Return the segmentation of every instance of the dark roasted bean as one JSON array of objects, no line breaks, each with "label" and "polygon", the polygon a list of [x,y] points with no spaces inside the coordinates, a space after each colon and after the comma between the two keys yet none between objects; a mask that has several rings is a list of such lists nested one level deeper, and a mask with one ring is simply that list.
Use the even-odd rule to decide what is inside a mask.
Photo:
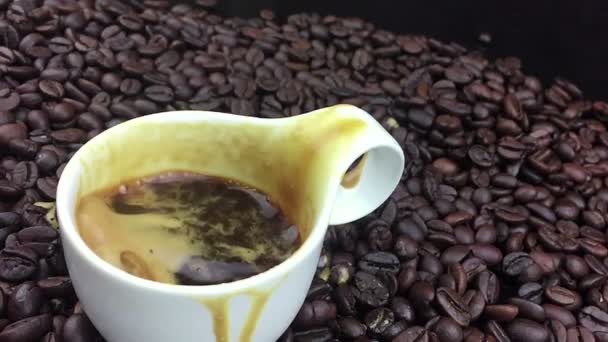
[{"label": "dark roasted bean", "polygon": [[383,334],[386,329],[393,324],[395,320],[395,316],[392,311],[386,308],[378,308],[369,312],[365,315],[364,322],[368,330],[374,334],[379,335]]},{"label": "dark roasted bean", "polygon": [[543,342],[548,340],[549,333],[544,326],[540,324],[530,320],[524,319],[517,319],[507,325],[506,330],[508,334],[513,341],[520,341]]},{"label": "dark roasted bean", "polygon": [[486,306],[486,302],[482,295],[479,291],[474,291],[470,290],[464,294],[463,299],[467,302],[470,314],[473,321],[479,318],[482,314]]},{"label": "dark roasted bean", "polygon": [[34,284],[26,282],[13,289],[11,295],[9,296],[7,308],[8,317],[13,321],[17,321],[29,317],[33,316],[38,314],[42,303],[42,291]]},{"label": "dark roasted bean", "polygon": [[595,337],[593,336],[592,332],[585,328],[583,327],[579,326],[577,327],[568,329],[567,334],[567,341],[570,342],[593,342],[595,341]]},{"label": "dark roasted bean", "polygon": [[355,285],[358,291],[354,294],[360,302],[373,307],[378,307],[387,304],[389,299],[389,293],[386,287],[377,277],[365,272],[357,272],[354,277]]},{"label": "dark roasted bean", "polygon": [[386,252],[375,252],[365,255],[359,262],[359,268],[367,272],[371,273],[375,273],[379,271],[385,271],[393,273],[399,272],[399,259],[394,254]]},{"label": "dark roasted bean", "polygon": [[538,283],[530,282],[531,283],[526,283],[521,286],[518,290],[518,296],[524,299],[529,300],[538,304],[540,304],[542,294],[544,289],[542,285]]},{"label": "dark roasted bean", "polygon": [[506,255],[503,260],[502,265],[503,272],[510,276],[516,276],[523,272],[527,267],[531,266],[534,262],[527,253],[520,252],[517,252]]},{"label": "dark roasted bean", "polygon": [[515,305],[507,304],[499,304],[495,305],[485,305],[484,316],[485,318],[493,320],[500,322],[507,322],[512,320],[518,315],[519,311],[519,307]]},{"label": "dark roasted bean", "polygon": [[32,251],[26,248],[18,247],[6,248],[0,252],[0,279],[8,281],[16,282],[25,280],[33,276],[37,269],[37,257]]},{"label": "dark roasted bean", "polygon": [[575,292],[559,286],[553,286],[545,289],[545,296],[551,301],[555,303],[563,306],[571,310],[575,310],[579,308],[582,304],[582,300],[579,294]]},{"label": "dark roasted bean", "polygon": [[545,311],[546,317],[549,319],[554,319],[559,321],[563,324],[568,328],[573,326],[576,324],[576,320],[573,314],[568,310],[560,306],[552,304],[542,304]]},{"label": "dark roasted bean", "polygon": [[63,325],[61,335],[64,341],[69,342],[78,342],[93,341],[97,338],[97,334],[94,326],[84,314],[76,313],[68,318]]},{"label": "dark roasted bean", "polygon": [[38,280],[37,285],[45,296],[50,297],[65,297],[73,293],[72,283],[69,277],[49,277],[49,278]]},{"label": "dark roasted bean", "polygon": [[470,323],[471,316],[467,306],[463,303],[462,299],[457,293],[450,289],[446,288],[439,288],[436,295],[437,297],[437,301],[439,305],[445,313],[455,321],[462,326],[466,326]]},{"label": "dark roasted bean", "polygon": [[[0,333],[0,341],[12,342],[29,341],[34,341],[41,338],[51,329],[52,323],[52,317],[48,314],[45,314],[37,316],[29,317],[15,322],[5,327]],[[66,341],[70,341],[66,337]]]},{"label": "dark roasted bean", "polygon": [[538,322],[543,322],[545,319],[545,313],[543,307],[531,301],[519,298],[509,298],[509,303],[514,305],[518,307],[518,312],[521,317],[530,319],[534,320]]},{"label": "dark roasted bean", "polygon": [[418,326],[413,326],[406,329],[398,335],[391,340],[394,342],[429,342],[429,338],[427,330],[422,327]]},{"label": "dark roasted bean", "polygon": [[454,342],[463,340],[463,331],[462,327],[457,324],[454,320],[448,317],[441,317],[435,324],[431,330],[436,334],[439,341],[442,342]]},{"label": "dark roasted bean", "polygon": [[500,293],[500,282],[497,276],[493,272],[489,271],[484,271],[477,276],[477,287],[482,295],[486,303],[491,304],[497,303]]},{"label": "dark roasted bean", "polygon": [[336,324],[341,335],[345,338],[353,339],[364,336],[366,332],[366,326],[354,318],[350,317],[342,317],[337,319]]},{"label": "dark roasted bean", "polygon": [[511,341],[511,340],[507,334],[507,333],[498,322],[494,321],[488,321],[486,325],[486,329],[485,329],[488,333],[490,335],[494,337],[494,340],[501,342]]}]

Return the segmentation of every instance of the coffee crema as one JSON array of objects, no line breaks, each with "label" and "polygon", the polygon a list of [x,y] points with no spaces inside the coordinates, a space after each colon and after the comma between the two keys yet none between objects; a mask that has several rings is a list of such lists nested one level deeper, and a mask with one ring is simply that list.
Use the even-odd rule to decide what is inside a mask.
[{"label": "coffee crema", "polygon": [[282,262],[297,250],[302,243],[299,230],[270,199],[266,194],[232,180],[181,171],[170,171],[130,181],[83,196],[77,203],[76,219],[80,234],[87,245],[100,257],[113,265],[139,277],[164,283],[186,285],[205,285],[218,284],[246,278],[262,272]]}]

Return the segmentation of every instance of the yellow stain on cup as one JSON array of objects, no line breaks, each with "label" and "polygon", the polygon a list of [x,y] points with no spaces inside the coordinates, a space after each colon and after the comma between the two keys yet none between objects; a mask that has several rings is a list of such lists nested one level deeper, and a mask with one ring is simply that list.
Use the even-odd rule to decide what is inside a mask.
[{"label": "yellow stain on cup", "polygon": [[228,342],[232,339],[230,335],[231,327],[229,318],[230,314],[229,306],[232,299],[236,296],[243,295],[247,295],[251,300],[250,308],[245,322],[241,330],[239,337],[239,342],[250,342],[255,332],[256,327],[262,312],[266,304],[270,297],[281,284],[284,278],[266,290],[251,289],[236,293],[212,298],[202,299],[198,301],[212,314],[214,334],[217,342]]}]

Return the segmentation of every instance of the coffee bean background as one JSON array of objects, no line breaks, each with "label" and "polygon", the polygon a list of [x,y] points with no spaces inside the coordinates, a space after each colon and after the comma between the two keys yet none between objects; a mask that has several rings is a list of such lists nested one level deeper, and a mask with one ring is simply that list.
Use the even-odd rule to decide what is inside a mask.
[{"label": "coffee bean background", "polygon": [[416,32],[448,41],[456,41],[472,48],[482,48],[491,57],[516,55],[525,60],[526,68],[546,82],[551,81],[557,72],[584,87],[586,96],[606,98],[608,94],[608,71],[605,67],[605,61],[608,57],[608,42],[602,38],[608,27],[608,2],[600,0],[571,1],[567,0],[514,0],[503,2],[476,0],[461,1],[427,0],[423,1],[409,0],[384,0],[380,2],[340,0],[315,0],[299,1],[259,0],[243,2],[238,0],[222,0],[218,5],[220,12],[234,16],[247,17],[256,15],[261,8],[272,8],[277,15],[284,16],[295,13],[314,11],[324,15],[335,14],[360,17],[368,21],[380,24],[386,30],[403,33]]},{"label": "coffee bean background", "polygon": [[[578,86],[559,76],[546,83],[525,70],[517,57],[486,58],[483,51],[422,35],[396,34],[357,18],[303,13],[280,18],[267,9],[250,19],[223,17],[214,11],[215,0],[199,0],[191,4],[176,4],[163,0],[0,0],[0,297],[0,341],[102,341],[79,304],[69,279],[57,231],[47,220],[47,209],[39,204],[55,201],[57,182],[67,161],[83,143],[108,128],[138,116],[160,111],[185,109],[222,111],[267,118],[291,116],[338,103],[356,104],[371,113],[401,144],[409,160],[398,188],[378,210],[357,222],[329,228],[315,279],[296,319],[279,341],[417,341],[608,341],[608,248],[606,228],[608,217],[608,103],[589,100]],[[493,37],[480,33],[479,44],[488,44]]]}]

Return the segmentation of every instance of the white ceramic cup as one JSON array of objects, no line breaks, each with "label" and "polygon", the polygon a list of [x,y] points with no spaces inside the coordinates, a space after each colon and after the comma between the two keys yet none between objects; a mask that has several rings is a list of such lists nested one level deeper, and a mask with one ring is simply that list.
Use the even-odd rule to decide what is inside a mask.
[{"label": "white ceramic cup", "polygon": [[[77,294],[89,318],[109,342],[224,342],[241,341],[274,342],[286,330],[302,305],[315,272],[328,225],[341,224],[358,219],[370,213],[388,198],[399,182],[404,168],[404,155],[398,143],[366,112],[351,105],[338,105],[298,116],[281,119],[263,119],[211,112],[193,111],[164,112],[131,120],[105,131],[80,148],[64,169],[57,189],[57,211],[61,229],[61,237],[68,268]],[[123,180],[175,169],[199,172],[239,180],[269,194],[302,229],[303,244],[289,259],[265,272],[243,280],[211,286],[186,286],[161,283],[136,277],[101,259],[84,242],[75,221],[75,208],[81,196],[119,183]],[[364,153],[366,162],[361,163],[359,179],[348,188],[342,186],[343,176],[351,164]]]}]

